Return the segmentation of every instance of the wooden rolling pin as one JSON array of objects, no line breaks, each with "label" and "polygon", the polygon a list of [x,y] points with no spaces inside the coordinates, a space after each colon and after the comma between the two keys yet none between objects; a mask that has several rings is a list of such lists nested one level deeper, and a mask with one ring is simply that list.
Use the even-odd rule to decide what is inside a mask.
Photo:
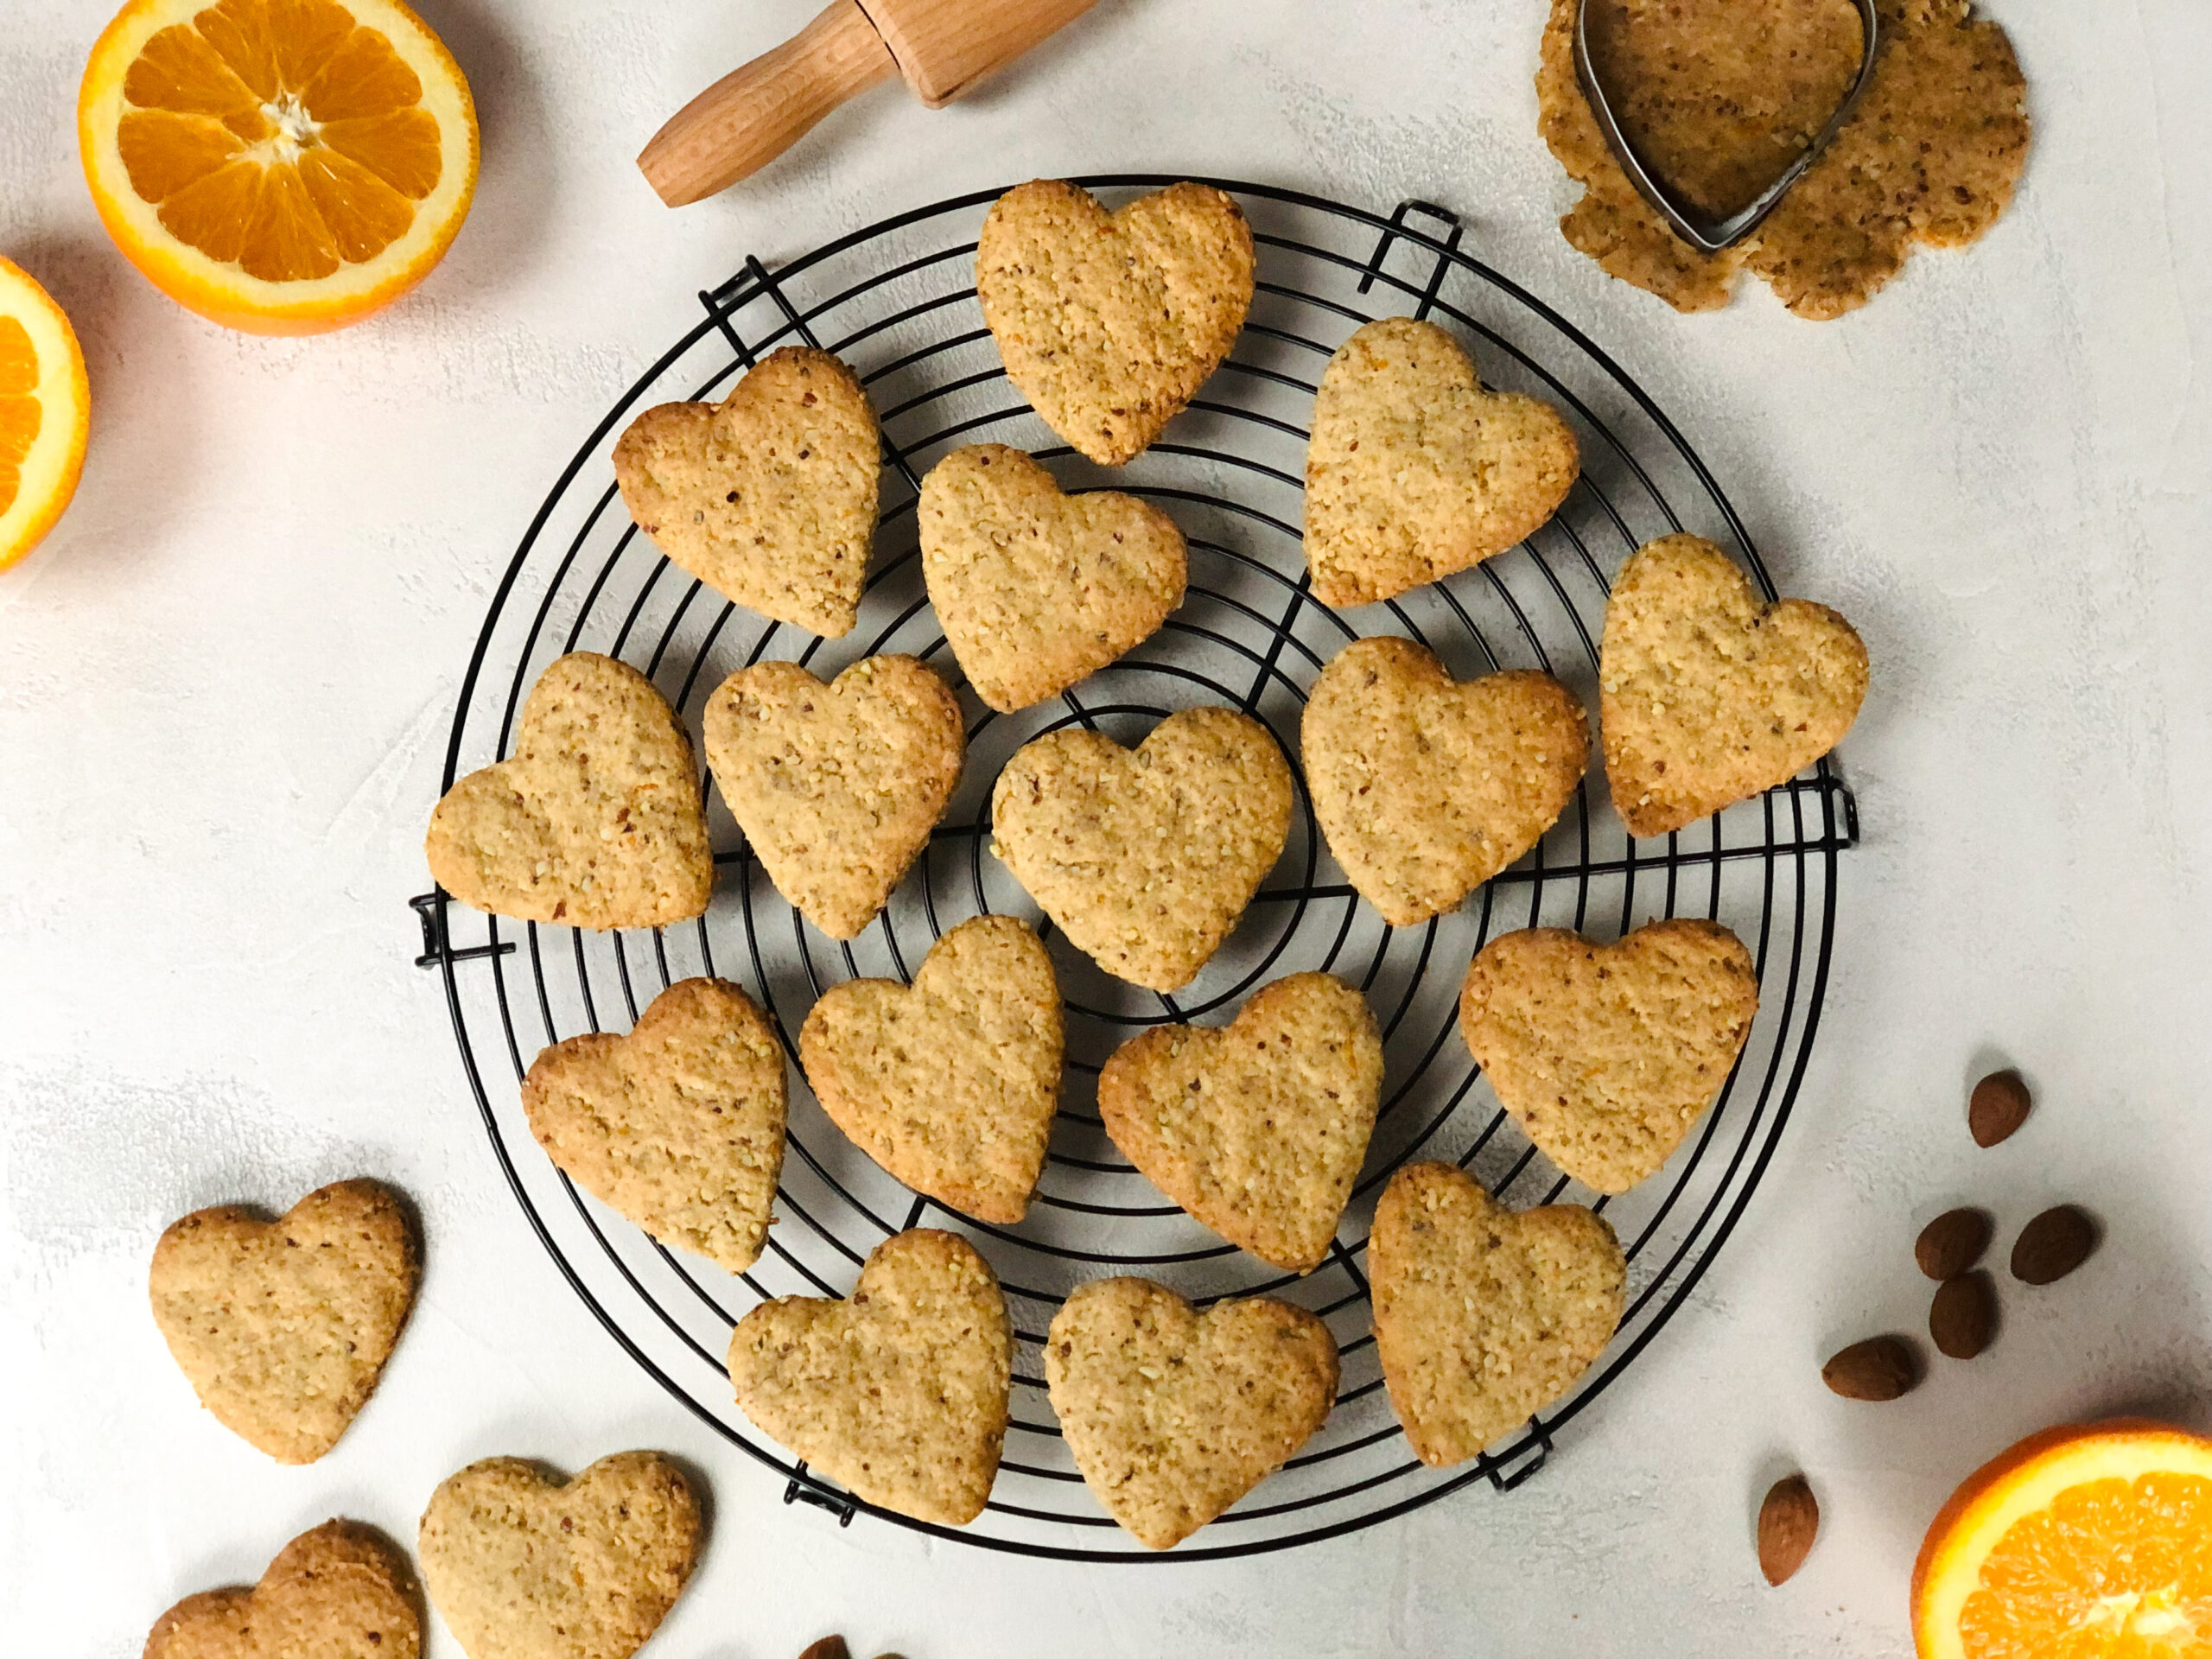
[{"label": "wooden rolling pin", "polygon": [[779,155],[830,111],[896,73],[928,108],[939,108],[1089,9],[1096,0],[835,0],[795,37],[715,82],[666,123],[640,154],[638,164],[663,201],[672,207],[695,202],[747,176]]}]

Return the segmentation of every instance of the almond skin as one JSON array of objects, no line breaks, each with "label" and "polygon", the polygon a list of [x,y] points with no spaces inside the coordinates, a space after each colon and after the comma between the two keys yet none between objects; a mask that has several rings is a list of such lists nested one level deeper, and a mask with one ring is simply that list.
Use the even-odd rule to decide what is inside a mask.
[{"label": "almond skin", "polygon": [[1761,1570],[1770,1586],[1779,1586],[1796,1573],[1815,1543],[1819,1526],[1819,1505],[1804,1476],[1793,1474],[1777,1482],[1768,1492],[1761,1506],[1757,1524],[1757,1552]]},{"label": "almond skin", "polygon": [[820,1639],[811,1644],[799,1656],[799,1659],[849,1659],[849,1650],[842,1635],[833,1635]]},{"label": "almond skin", "polygon": [[1974,1085],[1968,1104],[1968,1127],[1978,1146],[1987,1149],[2009,1138],[2023,1125],[2031,1109],[2031,1098],[2018,1072],[2008,1070],[1987,1075]]},{"label": "almond skin", "polygon": [[1986,1272],[1967,1272],[1948,1279],[1936,1290],[1931,1306],[1929,1322],[1930,1337],[1938,1351],[1953,1359],[1972,1359],[1986,1350],[1995,1335],[1998,1309],[1993,1282]]},{"label": "almond skin", "polygon": [[1955,1278],[1977,1265],[1990,1243],[1993,1230],[1991,1217],[1986,1211],[1964,1207],[1949,1211],[1929,1222],[1916,1239],[1915,1257],[1922,1273],[1940,1283]]},{"label": "almond skin", "polygon": [[1822,1379],[1832,1391],[1844,1398],[1877,1402],[1894,1400],[1910,1391],[1920,1380],[1918,1362],[1910,1344],[1895,1336],[1882,1336],[1864,1340],[1842,1349],[1829,1359],[1822,1370]]},{"label": "almond skin", "polygon": [[2048,1285],[2063,1278],[2082,1264],[2097,1246],[2096,1226],[2084,1212],[2072,1205],[2060,1205],[2042,1212],[2024,1226],[2012,1251],[2010,1267],[2014,1278],[2032,1287]]}]

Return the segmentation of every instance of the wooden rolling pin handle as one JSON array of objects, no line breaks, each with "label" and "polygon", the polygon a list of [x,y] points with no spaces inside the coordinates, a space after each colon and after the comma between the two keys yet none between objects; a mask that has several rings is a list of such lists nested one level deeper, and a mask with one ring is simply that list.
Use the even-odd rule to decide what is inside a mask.
[{"label": "wooden rolling pin handle", "polygon": [[715,83],[671,118],[640,154],[637,163],[664,202],[673,207],[702,200],[749,175],[782,153],[829,113],[854,96],[899,73],[892,52],[855,0],[834,1],[797,35]]}]

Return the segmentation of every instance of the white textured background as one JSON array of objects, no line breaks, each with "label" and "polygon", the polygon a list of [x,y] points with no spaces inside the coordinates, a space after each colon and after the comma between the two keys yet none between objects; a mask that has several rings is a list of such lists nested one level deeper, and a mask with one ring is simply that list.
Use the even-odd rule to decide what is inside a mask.
[{"label": "white textured background", "polygon": [[[184,1592],[251,1578],[290,1535],[338,1513],[405,1538],[435,1483],[476,1456],[514,1452],[572,1466],[631,1445],[668,1447],[707,1473],[715,1514],[706,1563],[652,1650],[672,1659],[785,1659],[827,1630],[921,1659],[1065,1656],[1897,1654],[1910,1555],[1941,1497],[1982,1457],[2053,1418],[2135,1406],[2212,1427],[2212,1104],[2206,826],[2212,804],[2212,14],[2197,0],[2066,6],[1991,0],[2030,75],[2036,143],[2020,199],[1970,254],[1923,254],[1868,310],[1830,325],[1791,320],[1753,283],[1729,311],[1688,320],[1599,274],[1556,234],[1569,188],[1536,138],[1532,80],[1541,0],[1111,0],[975,101],[935,115],[880,91],[754,185],[678,214],[661,209],[629,164],[643,137],[706,79],[797,28],[814,0],[420,0],[475,85],[486,156],[474,217],[417,296],[349,334],[294,344],[229,335],[171,307],[113,253],[88,206],[72,137],[75,81],[108,0],[7,0],[0,29],[0,249],[48,283],[83,335],[97,409],[79,500],[48,546],[0,584],[0,1647],[23,1655],[132,1656],[154,1616]],[[453,695],[495,572],[576,439],[749,250],[773,261],[908,205],[1033,175],[1125,168],[1215,173],[1303,187],[1377,208],[1417,193],[1465,213],[1474,249],[1605,342],[1689,432],[1743,510],[1784,588],[1835,603],[1868,639],[1875,689],[1841,759],[1861,804],[1826,1020],[1796,1119],[1741,1231],[1685,1312],[1537,1478],[1505,1502],[1479,1492],[1344,1542],[1244,1564],[1082,1569],[1020,1562],[781,1506],[776,1484],[659,1395],[590,1321],[527,1234],[485,1147],[410,913]],[[430,1255],[422,1302],[380,1391],[335,1453],[306,1471],[274,1467],[200,1412],[145,1313],[146,1254],[175,1215],[219,1200],[270,1204],[352,1173],[385,1175],[421,1203]],[[1911,1236],[1954,1201],[1992,1207],[2001,1235],[2060,1198],[2104,1219],[2102,1253],[2060,1287],[2008,1291],[1997,1347],[1881,1408],[1830,1397],[1816,1366],[1841,1341],[1925,1318]],[[1827,1518],[1808,1568],[1780,1592],[1758,1580],[1749,1540],[1757,1497],[1789,1465],[1808,1471]],[[2031,1077],[2038,1115],[2002,1150],[1978,1153],[1961,1124],[1965,1085],[1998,1060]]]}]

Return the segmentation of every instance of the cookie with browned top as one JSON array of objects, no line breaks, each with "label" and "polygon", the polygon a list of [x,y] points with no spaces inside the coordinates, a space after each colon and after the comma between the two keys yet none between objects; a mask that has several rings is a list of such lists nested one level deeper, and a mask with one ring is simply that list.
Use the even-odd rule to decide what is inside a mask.
[{"label": "cookie with browned top", "polygon": [[1062,1007],[1049,955],[1031,929],[1013,917],[981,915],[950,930],[931,947],[910,987],[883,979],[851,980],[824,991],[807,1016],[799,1038],[802,1068],[824,1110],[843,1132],[897,1179],[966,1215],[1003,1225],[1022,1219],[1042,1169],[1058,1094],[1063,1054]]},{"label": "cookie with browned top", "polygon": [[1609,1224],[1584,1207],[1554,1205],[1515,1214],[1496,1203],[1474,1179],[1451,1164],[1423,1161],[1395,1173],[1377,1208],[1368,1254],[1376,1338],[1389,1396],[1415,1453],[1430,1466],[1447,1466],[1471,1457],[1568,1391],[1609,1343],[1622,1315],[1625,1268],[1623,1254]]},{"label": "cookie with browned top", "polygon": [[613,464],[620,491],[633,520],[674,563],[722,595],[761,614],[826,636],[842,636],[852,628],[864,586],[876,517],[881,445],[875,416],[856,377],[839,358],[812,347],[786,346],[754,365],[721,404],[677,403],[652,408],[636,417],[615,446]]},{"label": "cookie with browned top", "polygon": [[1305,549],[1316,595],[1339,608],[1374,603],[1468,568],[1515,546],[1551,518],[1579,477],[1579,450],[1573,430],[1551,405],[1530,396],[1483,389],[1471,359],[1446,330],[1424,321],[1396,316],[1365,324],[1330,359],[1316,397],[1306,465]]},{"label": "cookie with browned top", "polygon": [[1561,1171],[1601,1192],[1621,1193],[1658,1170],[1723,1087],[1749,1034],[1758,1005],[1758,982],[1751,953],[1731,931],[1712,920],[1677,918],[1651,922],[1611,944],[1597,944],[1567,929],[1539,928],[1508,933],[1486,944],[1471,963],[1459,1002],[1460,1031],[1503,1107]]},{"label": "cookie with browned top", "polygon": [[152,1313],[175,1361],[204,1404],[224,1426],[280,1462],[300,1465],[318,1459],[337,1441],[370,1395],[407,1319],[419,1281],[421,1262],[414,1228],[395,1193],[375,1180],[355,1179],[310,1192],[275,1221],[228,1205],[199,1211],[171,1224],[156,1244],[149,1276]]},{"label": "cookie with browned top", "polygon": [[758,1259],[766,1237],[785,1148],[786,1087],[784,1052],[765,1014],[741,988],[725,981],[696,977],[672,985],[654,999],[627,1035],[596,1033],[570,1038],[539,1053],[524,1080],[521,1101],[533,1135],[556,1166],[582,1187],[665,1243],[696,1252],[733,1273],[743,1273]]},{"label": "cookie with browned top", "polygon": [[1171,1548],[1232,1505],[1283,1464],[1323,1425],[1334,1402],[1340,1372],[1337,1346],[1325,1324],[1306,1310],[1265,1296],[1220,1301],[1201,1311],[1166,1287],[1136,1277],[1087,1282],[1069,1296],[1052,1322],[1045,1349],[1050,1399],[1077,1466],[1094,1495],[1119,1523],[1151,1548]]},{"label": "cookie with browned top", "polygon": [[761,1431],[866,1501],[922,1520],[963,1526],[982,1512],[994,1482],[1008,1418],[1013,1336],[1004,1300],[992,1269],[971,1245],[950,1233],[919,1229],[896,1235],[872,1252],[849,1300],[784,1297],[753,1308],[734,1327],[728,1363],[739,1406]]},{"label": "cookie with browned top", "polygon": [[1301,755],[1316,817],[1352,886],[1394,925],[1412,925],[1447,910],[1535,846],[1571,799],[1587,762],[1587,720],[1578,698],[1548,674],[1517,670],[1456,683],[1433,653],[1408,639],[1380,636],[1352,643],[1332,659],[1315,683],[1301,721]]},{"label": "cookie with browned top", "polygon": [[1110,974],[1154,990],[1173,991],[1189,982],[1218,947],[1282,851],[1293,800],[1290,769],[1265,727],[1228,709],[1202,706],[1171,715],[1132,752],[1100,732],[1069,728],[1049,733],[1019,749],[1001,772],[993,794],[994,852],[1073,943]]},{"label": "cookie with browned top", "polygon": [[1156,632],[1183,599],[1187,569],[1184,537],[1166,512],[1131,495],[1100,491],[1066,494],[1050,474],[1019,449],[988,443],[953,450],[925,477],[918,508],[921,556],[928,594],[956,657],[978,696],[993,709],[1009,713],[1058,694],[1116,659]]},{"label": "cookie with browned top", "polygon": [[1613,803],[1630,831],[1641,837],[1674,830],[1791,779],[1835,747],[1854,721],[1868,687],[1868,658],[1860,637],[1837,612],[1802,599],[1766,604],[1745,572],[1719,547],[1695,536],[1675,535],[1648,543],[1630,558],[1615,578],[1605,616],[1600,664],[1602,743]]},{"label": "cookie with browned top", "polygon": [[690,741],[680,721],[646,677],[619,661],[588,652],[556,658],[540,676],[524,706],[511,757],[460,779],[436,805],[424,846],[433,878],[456,899],[494,914],[592,929],[658,926],[701,915],[709,901],[714,868]]},{"label": "cookie with browned top", "polygon": [[681,1594],[697,1560],[703,1524],[699,1500],[680,1466],[660,1452],[634,1450],[602,1458],[570,1480],[550,1478],[531,1461],[505,1456],[476,1462],[449,1477],[434,1491],[420,1523],[418,1550],[429,1596],[469,1659],[626,1659],[649,1639]]},{"label": "cookie with browned top", "polygon": [[166,1611],[154,1625],[143,1649],[143,1659],[416,1659],[421,1649],[421,1626],[411,1573],[403,1554],[373,1528],[335,1518],[296,1537],[275,1557],[254,1587],[217,1590],[189,1596]]},{"label": "cookie with browned top", "polygon": [[1236,343],[1255,290],[1254,245],[1249,227],[1235,200],[1211,186],[1179,182],[1109,212],[1087,191],[1062,181],[1038,181],[1016,188],[995,202],[981,231],[976,263],[977,296],[1013,382],[1054,431],[1089,458],[1103,465],[1122,465],[1145,448],[1187,404]]},{"label": "cookie with browned top", "polygon": [[1249,1000],[1226,1028],[1160,1026],[1132,1039],[1112,1054],[1097,1079],[1097,1104],[1108,1134],[1132,1163],[1184,1210],[1237,1246],[1278,1267],[1308,1273],[1325,1258],[1362,1161],[1376,1116],[1384,1070],[1381,1036],[1375,1017],[1360,993],[1328,974],[1308,971],[1276,981]]},{"label": "cookie with browned top", "polygon": [[709,699],[704,715],[705,747],[716,785],[778,891],[833,939],[851,939],[874,918],[929,839],[958,780],[966,747],[958,702],[935,671],[912,657],[886,654],[854,663],[827,685],[795,662],[761,663],[731,673]]}]

